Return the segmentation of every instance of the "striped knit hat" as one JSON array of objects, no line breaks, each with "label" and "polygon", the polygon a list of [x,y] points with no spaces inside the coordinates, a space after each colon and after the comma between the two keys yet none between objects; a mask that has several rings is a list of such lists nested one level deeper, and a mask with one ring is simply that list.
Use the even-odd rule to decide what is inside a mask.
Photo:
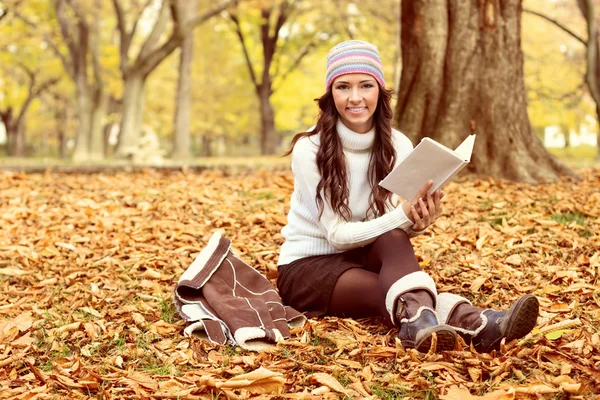
[{"label": "striped knit hat", "polygon": [[382,87],[385,87],[385,82],[383,72],[382,64],[378,49],[376,46],[367,42],[358,40],[350,40],[338,44],[332,48],[328,54],[327,60],[326,81],[326,89],[328,89],[334,80],[339,76],[351,73],[361,73],[368,74],[374,77]]}]

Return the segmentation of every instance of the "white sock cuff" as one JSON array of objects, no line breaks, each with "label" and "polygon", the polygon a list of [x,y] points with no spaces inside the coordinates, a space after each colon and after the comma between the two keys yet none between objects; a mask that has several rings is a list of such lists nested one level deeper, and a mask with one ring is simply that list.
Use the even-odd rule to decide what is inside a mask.
[{"label": "white sock cuff", "polygon": [[427,290],[432,296],[435,310],[436,304],[437,292],[434,281],[428,274],[423,271],[416,271],[401,278],[394,283],[387,292],[385,301],[387,310],[392,321],[396,321],[393,314],[396,301],[398,297],[407,292],[415,290]]},{"label": "white sock cuff", "polygon": [[457,305],[464,303],[472,304],[468,299],[467,299],[458,295],[450,293],[442,293],[437,296],[437,304],[436,309],[440,323],[447,324],[448,319],[451,314]]}]

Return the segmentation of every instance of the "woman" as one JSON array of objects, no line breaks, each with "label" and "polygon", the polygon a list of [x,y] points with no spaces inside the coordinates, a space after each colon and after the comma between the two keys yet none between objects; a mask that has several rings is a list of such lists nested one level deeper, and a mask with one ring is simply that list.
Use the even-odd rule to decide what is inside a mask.
[{"label": "woman", "polygon": [[413,147],[409,139],[391,127],[392,111],[390,105],[391,91],[386,89],[381,61],[377,47],[364,41],[352,40],[335,45],[327,55],[326,92],[318,101],[320,112],[317,123],[313,130],[295,135],[292,144],[292,165],[295,181],[287,224],[282,230],[285,241],[281,248],[278,264],[278,289],[284,302],[311,317],[326,315],[353,317],[382,316],[400,329],[398,335],[404,347],[427,353],[435,333],[437,337],[437,350],[455,349],[457,333],[479,350],[486,352],[498,348],[502,338],[510,340],[524,336],[534,327],[538,313],[538,300],[532,295],[523,296],[506,312],[478,309],[460,296],[437,293],[433,279],[421,269],[409,238],[420,234],[440,216],[442,192],[429,193],[431,182],[427,183],[415,197],[396,206],[398,198],[377,185]]}]

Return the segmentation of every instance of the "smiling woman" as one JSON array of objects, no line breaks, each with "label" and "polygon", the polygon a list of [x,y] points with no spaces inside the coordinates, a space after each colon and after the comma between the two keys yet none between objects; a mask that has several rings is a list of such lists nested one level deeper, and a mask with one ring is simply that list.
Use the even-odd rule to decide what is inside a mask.
[{"label": "smiling woman", "polygon": [[462,297],[443,293],[438,295],[434,281],[419,265],[410,240],[435,222],[440,214],[442,195],[439,191],[430,194],[431,183],[427,183],[413,199],[402,202],[378,184],[414,147],[406,136],[391,127],[392,111],[390,107],[391,91],[386,89],[382,66],[377,47],[367,42],[353,40],[335,45],[327,56],[326,92],[318,101],[320,112],[314,131],[298,133],[293,140],[291,149],[294,184],[287,224],[281,231],[285,241],[280,250],[277,282],[282,301],[310,317],[329,315],[344,317],[358,317],[381,316],[399,328],[398,335],[404,347],[427,352],[435,342],[439,351],[455,349],[458,334],[480,351],[497,349],[502,339],[511,340],[525,335],[535,326],[538,310],[538,300],[532,295],[523,296],[506,312],[478,309]]}]

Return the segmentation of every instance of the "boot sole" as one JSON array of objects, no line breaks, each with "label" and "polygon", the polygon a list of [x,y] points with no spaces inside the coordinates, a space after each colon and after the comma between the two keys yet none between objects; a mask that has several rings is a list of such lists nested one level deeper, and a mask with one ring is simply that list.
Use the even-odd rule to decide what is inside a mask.
[{"label": "boot sole", "polygon": [[420,353],[428,353],[431,347],[432,339],[433,341],[432,334],[435,333],[437,337],[437,342],[436,351],[447,351],[454,350],[456,344],[457,336],[456,332],[452,328],[439,325],[429,328],[422,339],[416,342],[415,347]]},{"label": "boot sole", "polygon": [[535,296],[531,294],[523,296],[513,304],[500,324],[500,330],[506,339],[506,342],[523,337],[529,333],[535,327],[539,313],[539,302]]}]

